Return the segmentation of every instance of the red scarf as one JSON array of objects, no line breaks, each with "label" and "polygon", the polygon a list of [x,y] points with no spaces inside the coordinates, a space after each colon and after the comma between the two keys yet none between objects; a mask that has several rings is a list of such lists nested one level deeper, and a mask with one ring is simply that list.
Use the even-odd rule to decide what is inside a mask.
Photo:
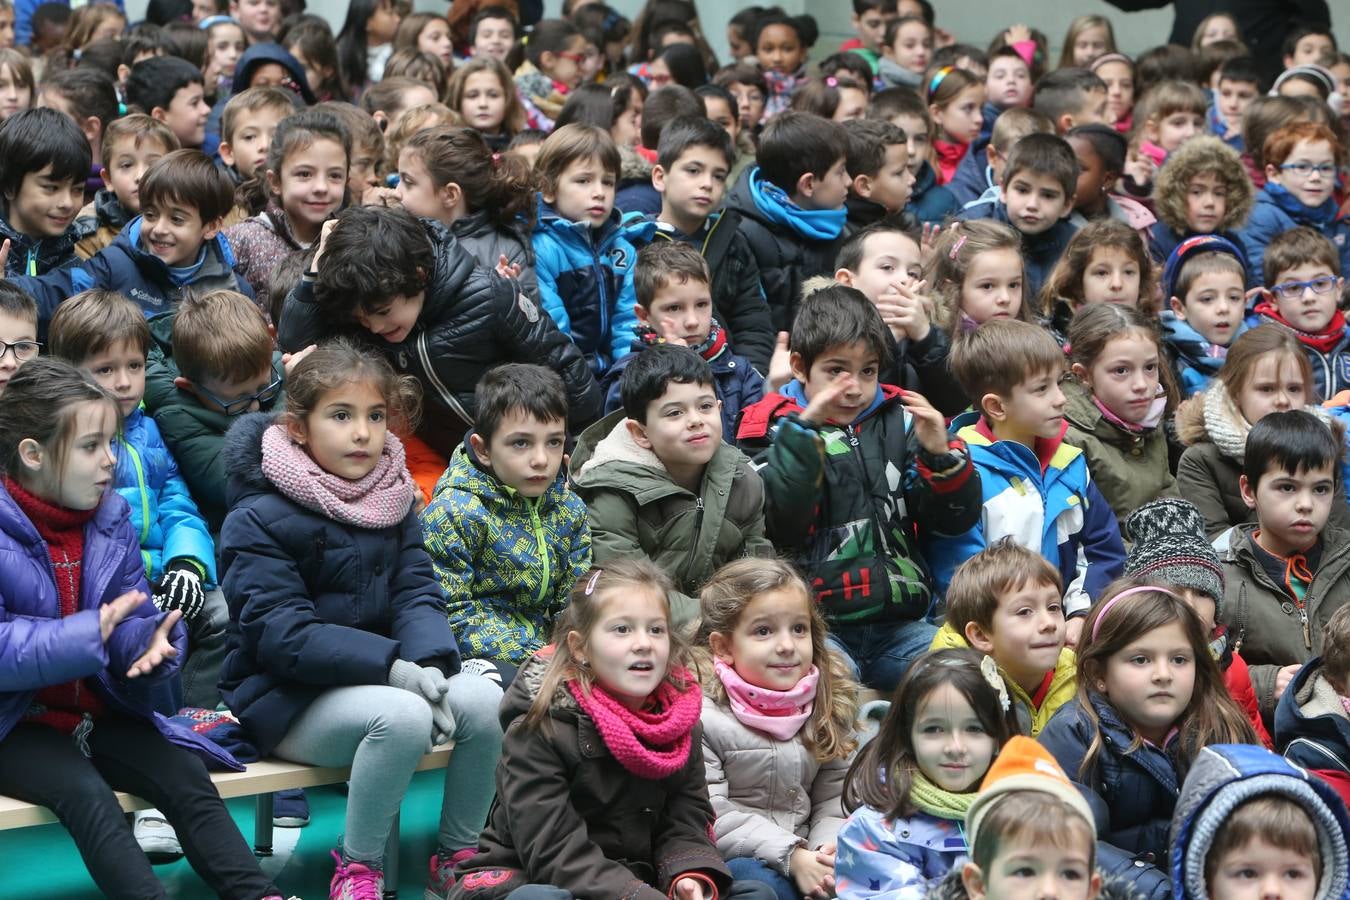
[{"label": "red scarf", "polygon": [[1283,318],[1274,304],[1269,301],[1263,301],[1254,306],[1254,312],[1290,329],[1301,343],[1323,354],[1330,352],[1343,337],[1346,325],[1343,313],[1339,310],[1336,311],[1326,328],[1315,334],[1302,331],[1289,323]]},{"label": "red scarf", "polygon": [[[52,504],[29,492],[15,481],[6,476],[4,486],[19,508],[33,524],[46,544],[54,573],[61,618],[79,611],[85,524],[93,518],[96,510],[76,511]],[[87,678],[38,689],[24,718],[51,726],[66,734],[72,734],[85,714],[96,717],[104,713],[104,706],[91,689]]]},{"label": "red scarf", "polygon": [[692,729],[701,716],[702,694],[697,682],[687,670],[675,670],[673,674],[686,680],[689,686],[682,693],[665,679],[640,710],[631,711],[597,683],[587,691],[575,680],[568,680],[567,687],[579,706],[592,719],[608,750],[626,770],[640,778],[656,780],[668,777],[686,765],[690,751]]},{"label": "red scarf", "polygon": [[955,143],[938,139],[933,141],[933,146],[936,151],[937,160],[936,164],[938,184],[945,185],[951,181],[959,165],[969,148],[969,144]]}]

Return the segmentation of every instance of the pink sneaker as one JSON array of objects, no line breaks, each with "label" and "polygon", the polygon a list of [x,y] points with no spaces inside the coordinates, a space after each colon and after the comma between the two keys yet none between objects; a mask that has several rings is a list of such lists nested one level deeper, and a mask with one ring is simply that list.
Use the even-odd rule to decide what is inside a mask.
[{"label": "pink sneaker", "polygon": [[456,882],[453,872],[456,866],[475,855],[477,851],[473,846],[455,851],[447,858],[443,859],[438,855],[433,855],[430,859],[430,871],[427,888],[424,893],[424,900],[447,900],[450,891]]},{"label": "pink sneaker", "polygon": [[350,862],[344,863],[338,852],[332,851],[336,864],[336,870],[330,885],[329,900],[383,900],[383,872],[360,863]]}]

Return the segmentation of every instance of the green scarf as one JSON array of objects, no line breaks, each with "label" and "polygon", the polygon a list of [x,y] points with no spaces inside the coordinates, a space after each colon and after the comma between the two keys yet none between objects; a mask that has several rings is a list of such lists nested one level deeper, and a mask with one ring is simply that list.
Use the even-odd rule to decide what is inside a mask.
[{"label": "green scarf", "polygon": [[962,821],[979,792],[959,793],[949,792],[935,785],[920,771],[915,771],[911,782],[910,797],[916,807],[923,812],[941,819]]}]

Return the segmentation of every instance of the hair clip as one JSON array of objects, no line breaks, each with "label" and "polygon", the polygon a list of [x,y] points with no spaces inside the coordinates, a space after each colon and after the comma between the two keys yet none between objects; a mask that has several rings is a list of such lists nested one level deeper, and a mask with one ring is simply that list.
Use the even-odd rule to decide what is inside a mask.
[{"label": "hair clip", "polygon": [[619,13],[611,11],[603,18],[601,25],[601,30],[607,32],[617,24],[621,17]]},{"label": "hair clip", "polygon": [[930,100],[937,89],[946,76],[953,71],[953,66],[944,66],[936,72],[930,82],[928,89],[928,96]]},{"label": "hair clip", "polygon": [[838,79],[834,76],[829,76],[824,80],[828,87],[834,88],[838,88]]},{"label": "hair clip", "polygon": [[584,589],[584,596],[590,597],[594,591],[597,583],[603,572],[602,568],[596,568],[593,574],[587,583]]},{"label": "hair clip", "polygon": [[1000,673],[996,662],[992,656],[986,655],[982,659],[979,666],[981,674],[989,685],[998,695],[1002,711],[1006,713],[1010,707],[1010,700],[1006,683]]},{"label": "hair clip", "polygon": [[502,156],[500,152],[494,152],[491,157],[491,160],[494,167],[497,167],[500,163]]},{"label": "hair clip", "polygon": [[967,240],[967,235],[961,234],[954,243],[949,253],[949,260],[955,260],[959,252]]}]

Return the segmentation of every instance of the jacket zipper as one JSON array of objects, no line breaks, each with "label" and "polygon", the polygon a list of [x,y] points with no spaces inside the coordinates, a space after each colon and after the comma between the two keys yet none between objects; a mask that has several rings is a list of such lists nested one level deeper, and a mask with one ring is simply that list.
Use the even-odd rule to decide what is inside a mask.
[{"label": "jacket zipper", "polygon": [[531,501],[527,500],[526,502],[530,509],[532,531],[538,546],[543,565],[542,575],[539,592],[536,598],[536,603],[542,606],[545,600],[551,578],[551,562],[538,511],[539,500]]},{"label": "jacket zipper", "polygon": [[597,344],[596,353],[602,359],[608,358],[611,345],[609,334],[609,309],[610,301],[606,287],[606,281],[604,267],[600,258],[599,250],[592,237],[589,248],[592,256],[592,266],[597,278],[597,287],[600,297],[600,331],[597,337]]},{"label": "jacket zipper", "polygon": [[427,375],[427,379],[435,389],[443,401],[455,413],[471,428],[474,424],[473,420],[458,400],[440,379],[431,363],[426,345],[427,333],[424,329],[416,341],[418,357]]},{"label": "jacket zipper", "polygon": [[127,451],[136,471],[138,490],[142,511],[143,524],[139,538],[139,542],[143,545],[149,536],[150,526],[150,508],[144,469],[138,451],[124,439],[120,443]]}]

